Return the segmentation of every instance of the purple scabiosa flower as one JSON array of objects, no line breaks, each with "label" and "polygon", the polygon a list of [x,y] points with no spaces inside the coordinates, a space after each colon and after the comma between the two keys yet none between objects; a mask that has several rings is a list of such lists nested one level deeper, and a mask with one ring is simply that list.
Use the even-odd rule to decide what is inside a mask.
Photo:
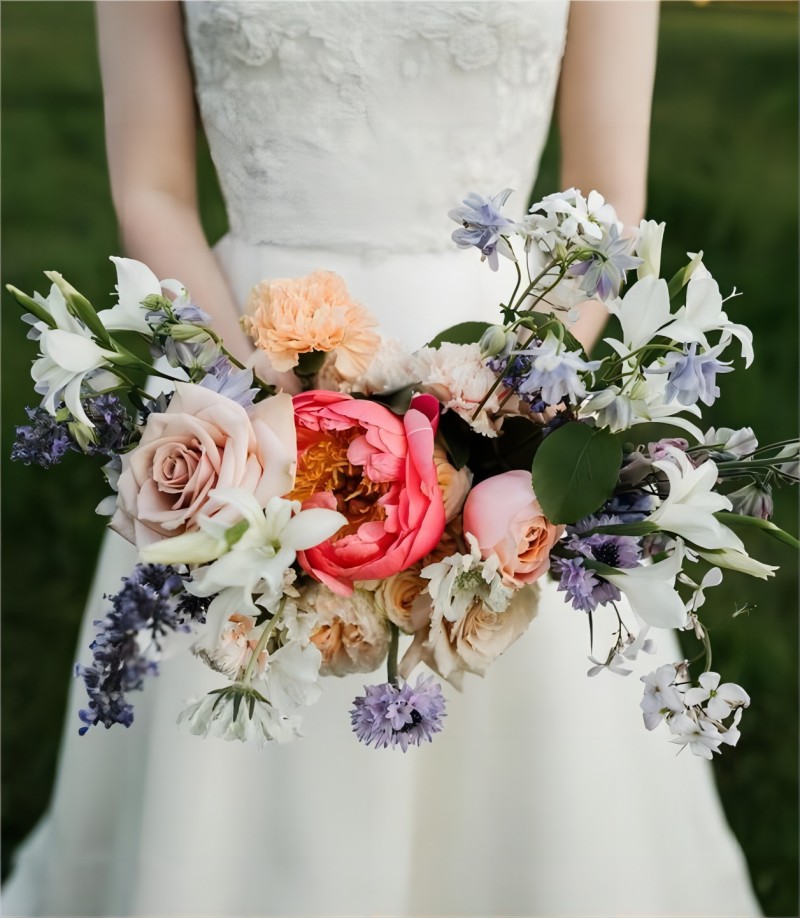
[{"label": "purple scabiosa flower", "polygon": [[67,423],[58,421],[42,407],[26,407],[25,411],[32,424],[16,427],[16,439],[12,446],[11,457],[12,461],[19,461],[26,465],[36,464],[44,468],[50,468],[60,463],[66,453],[76,447],[69,434]]},{"label": "purple scabiosa flower", "polygon": [[200,383],[202,387],[212,390],[230,399],[245,408],[250,408],[259,389],[253,387],[253,373],[251,369],[237,370],[226,356],[222,355],[208,368],[207,374]]},{"label": "purple scabiosa flower", "polygon": [[599,603],[596,592],[603,587],[612,587],[606,582],[602,582],[594,572],[586,569],[582,558],[569,558],[565,559],[553,559],[552,564],[555,571],[561,574],[560,580],[557,589],[565,592],[574,609],[586,612],[593,612]]},{"label": "purple scabiosa flower", "polygon": [[[121,590],[110,598],[111,608],[104,619],[95,623],[99,630],[91,646],[94,661],[88,666],[76,665],[76,675],[83,678],[89,697],[89,705],[78,714],[83,725],[78,731],[83,736],[93,725],[102,724],[108,729],[116,723],[129,727],[133,720],[133,706],[125,699],[128,692],[142,689],[144,676],[157,673],[157,664],[153,658],[153,650],[160,651],[162,637],[172,631],[189,631],[189,620],[203,621],[210,598],[200,602],[194,597],[187,601],[184,589],[184,578],[170,566],[138,564],[132,574],[124,579]],[[143,647],[139,640],[149,632],[149,644]]]},{"label": "purple scabiosa flower", "polygon": [[431,741],[433,734],[442,730],[442,719],[445,715],[445,704],[440,685],[429,676],[427,678],[420,676],[414,688],[407,682],[400,687],[390,683],[383,683],[379,685],[365,686],[365,694],[354,699],[354,706],[350,713],[353,729],[360,741],[367,745],[374,743],[376,748],[400,747],[405,753],[410,745],[418,745],[424,740]]},{"label": "purple scabiosa flower", "polygon": [[669,374],[664,394],[665,404],[676,400],[680,404],[686,406],[694,405],[699,400],[710,407],[721,392],[716,384],[716,374],[732,372],[731,364],[722,362],[716,359],[722,348],[719,345],[699,355],[696,354],[697,344],[693,342],[684,348],[684,354],[668,353],[665,359],[666,363],[662,369],[650,372],[665,372]]},{"label": "purple scabiosa flower", "polygon": [[575,525],[567,527],[567,532],[571,537],[568,542],[569,549],[588,558],[615,568],[630,568],[637,567],[641,556],[640,540],[633,536],[591,532],[596,527],[617,525],[623,523],[620,518],[612,515],[589,516]]},{"label": "purple scabiosa flower", "polygon": [[470,193],[463,201],[463,206],[449,211],[448,216],[463,226],[453,232],[452,239],[461,248],[477,247],[488,262],[491,269],[496,272],[498,265],[498,252],[515,261],[511,247],[502,234],[514,229],[515,224],[501,213],[501,209],[512,190],[504,189],[493,197],[486,199],[475,193]]},{"label": "purple scabiosa flower", "polygon": [[631,240],[620,238],[617,226],[612,224],[603,235],[602,239],[592,247],[593,251],[589,258],[572,264],[569,269],[569,273],[574,276],[582,276],[580,287],[588,297],[595,297],[604,301],[618,296],[627,271],[642,264],[643,260],[630,254]]},{"label": "purple scabiosa flower", "polygon": [[566,350],[563,345],[552,333],[548,333],[544,340],[537,344],[535,343],[519,353],[530,360],[530,369],[525,378],[520,382],[517,390],[521,396],[530,401],[538,397],[549,405],[556,405],[563,401],[574,403],[585,397],[587,391],[581,375],[597,370],[602,362],[584,360],[577,351]]}]

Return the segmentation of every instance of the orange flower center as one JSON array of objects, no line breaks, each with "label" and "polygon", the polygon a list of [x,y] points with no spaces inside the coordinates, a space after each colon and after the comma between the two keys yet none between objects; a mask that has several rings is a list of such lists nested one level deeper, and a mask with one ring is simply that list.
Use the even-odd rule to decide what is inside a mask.
[{"label": "orange flower center", "polygon": [[362,434],[358,427],[349,430],[328,432],[325,438],[313,444],[298,457],[298,464],[294,490],[287,496],[293,500],[304,502],[314,494],[323,491],[332,492],[336,501],[336,509],[348,519],[348,525],[339,530],[332,541],[354,533],[363,523],[385,520],[385,509],[377,502],[390,488],[390,482],[372,482],[363,472],[363,468],[352,464],[346,455],[351,442]]}]

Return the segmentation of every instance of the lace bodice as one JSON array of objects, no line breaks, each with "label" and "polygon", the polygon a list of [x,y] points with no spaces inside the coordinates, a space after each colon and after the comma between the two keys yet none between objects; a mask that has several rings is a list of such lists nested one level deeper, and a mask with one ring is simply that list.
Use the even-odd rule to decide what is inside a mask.
[{"label": "lace bodice", "polygon": [[185,0],[186,29],[195,71],[199,106],[227,205],[232,234],[244,241],[364,252],[433,251],[451,246],[448,213],[468,191],[491,194],[506,186],[517,190],[517,207],[523,207],[548,129],[566,29],[567,0],[519,2],[396,2],[392,1]]}]

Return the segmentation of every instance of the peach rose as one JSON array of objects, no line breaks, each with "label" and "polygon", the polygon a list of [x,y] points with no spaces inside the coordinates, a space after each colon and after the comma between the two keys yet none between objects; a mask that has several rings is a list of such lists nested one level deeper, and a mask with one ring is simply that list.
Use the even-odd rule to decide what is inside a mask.
[{"label": "peach rose", "polygon": [[350,595],[354,582],[387,578],[413,565],[437,545],[445,526],[444,506],[433,460],[435,425],[438,421],[438,403],[430,396],[418,396],[402,418],[377,403],[319,389],[293,397],[298,443],[298,465],[296,485],[290,496],[307,506],[337,509],[348,518],[349,523],[332,538],[298,555],[298,561],[306,571],[340,595]]},{"label": "peach rose", "polygon": [[300,604],[304,609],[316,614],[316,624],[309,639],[322,654],[321,675],[343,675],[356,672],[372,672],[382,663],[388,652],[390,634],[387,619],[376,606],[371,592],[356,588],[348,598],[335,594],[323,585],[314,584],[303,592]]},{"label": "peach rose", "polygon": [[523,470],[513,470],[484,480],[472,489],[464,505],[463,520],[464,532],[471,532],[476,538],[484,560],[494,553],[500,560],[499,571],[506,585],[515,588],[534,582],[549,569],[551,549],[564,532],[565,527],[553,525],[544,516],[533,491],[530,473]]},{"label": "peach rose", "polygon": [[465,466],[458,470],[448,461],[444,448],[437,444],[434,449],[433,457],[436,468],[438,482],[442,492],[447,523],[451,521],[460,513],[470,489],[473,477],[471,471]]},{"label": "peach rose", "polygon": [[380,338],[374,330],[377,324],[362,305],[352,300],[341,277],[332,272],[317,271],[306,277],[263,281],[252,289],[246,304],[247,315],[241,319],[243,330],[252,337],[257,347],[265,351],[276,371],[287,371],[297,366],[300,354],[314,352],[335,352],[335,370],[344,379],[354,379],[366,371],[378,347]]},{"label": "peach rose", "polygon": [[213,488],[247,488],[265,508],[271,497],[285,495],[293,487],[296,458],[296,441],[291,396],[282,394],[266,399],[248,411],[231,399],[200,386],[178,382],[167,411],[149,415],[141,440],[134,450],[122,456],[122,468],[118,485],[117,509],[110,526],[138,548],[195,529],[197,514],[214,516],[215,509],[208,495]]},{"label": "peach rose", "polygon": [[465,670],[483,676],[489,666],[525,632],[538,611],[538,586],[525,586],[515,594],[505,611],[497,613],[489,611],[480,601],[476,601],[459,620],[452,622],[434,614],[428,629],[417,632],[398,668],[401,676],[406,679],[418,663],[423,662],[454,685],[460,688]]}]

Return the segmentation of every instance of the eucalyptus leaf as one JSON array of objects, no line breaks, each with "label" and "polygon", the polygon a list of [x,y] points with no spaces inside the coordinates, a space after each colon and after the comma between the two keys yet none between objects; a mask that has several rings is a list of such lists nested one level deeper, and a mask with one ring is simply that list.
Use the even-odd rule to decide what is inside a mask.
[{"label": "eucalyptus leaf", "polygon": [[612,494],[618,478],[622,460],[622,449],[619,440],[604,429],[593,428],[581,422],[569,422],[556,430],[544,439],[534,458],[532,471],[534,491],[546,517],[553,523],[573,523],[598,510]]}]

